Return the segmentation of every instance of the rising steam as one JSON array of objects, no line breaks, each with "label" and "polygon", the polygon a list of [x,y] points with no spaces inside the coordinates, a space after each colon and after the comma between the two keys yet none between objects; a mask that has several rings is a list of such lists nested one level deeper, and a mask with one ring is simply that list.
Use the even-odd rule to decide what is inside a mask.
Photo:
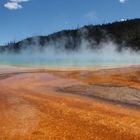
[{"label": "rising steam", "polygon": [[64,45],[64,41],[62,44],[58,44],[61,42],[57,42],[46,45],[42,51],[39,50],[39,44],[37,39],[34,39],[34,44],[27,47],[23,47],[22,51],[21,52],[17,54],[5,53],[0,55],[0,65],[22,66],[41,67],[88,67],[99,66],[118,65],[129,64],[131,65],[140,63],[140,57],[139,53],[137,53],[129,49],[124,49],[123,48],[121,52],[118,51],[118,46],[114,43],[110,41],[101,43],[95,47],[97,49],[91,49],[90,45],[91,45],[89,41],[87,41],[84,39],[82,39],[79,49],[73,51],[69,51],[65,49],[62,47],[57,48],[57,45],[62,46]]}]

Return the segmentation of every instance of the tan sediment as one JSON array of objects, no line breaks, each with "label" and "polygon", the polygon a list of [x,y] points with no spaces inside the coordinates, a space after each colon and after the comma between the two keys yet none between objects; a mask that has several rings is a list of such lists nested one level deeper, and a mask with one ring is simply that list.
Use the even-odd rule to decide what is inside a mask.
[{"label": "tan sediment", "polygon": [[[6,74],[1,74],[0,78],[0,139],[15,140],[79,140],[122,140],[140,140],[140,114],[139,107],[135,108],[127,107],[119,103],[114,104],[91,98],[88,93],[95,95],[92,91],[97,92],[106,96],[114,91],[115,99],[119,98],[115,92],[121,92],[119,96],[123,96],[124,93],[127,94],[126,90],[133,89],[139,91],[140,87],[139,78],[140,80],[140,67],[138,66],[131,67],[87,70],[88,69],[80,70],[76,69],[68,70],[61,69],[57,70],[47,69],[28,69],[24,70],[14,69],[14,74],[8,69],[10,76]],[[85,96],[81,96],[78,92],[85,92]],[[132,90],[132,94],[136,91]],[[119,91],[119,86],[122,89]]]}]

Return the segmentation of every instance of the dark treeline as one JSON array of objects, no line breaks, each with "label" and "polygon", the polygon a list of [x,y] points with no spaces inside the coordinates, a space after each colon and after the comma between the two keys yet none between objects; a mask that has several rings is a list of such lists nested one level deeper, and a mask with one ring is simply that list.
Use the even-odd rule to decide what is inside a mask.
[{"label": "dark treeline", "polygon": [[73,30],[64,30],[47,36],[43,36],[31,37],[18,42],[12,42],[4,46],[0,46],[0,51],[3,52],[7,51],[10,52],[18,52],[23,49],[30,48],[39,47],[37,48],[41,50],[44,48],[49,46],[53,46],[57,48],[63,48],[67,50],[74,50],[78,49],[81,44],[82,41],[85,40],[90,43],[89,47],[93,48],[97,48],[101,42],[106,42],[111,41],[117,44],[118,45],[118,49],[120,52],[122,48],[127,47],[128,47],[135,51],[139,51],[140,49],[140,19],[134,19],[132,20],[128,20],[120,22],[116,22],[107,24],[97,25],[91,25],[85,26],[81,28]]}]

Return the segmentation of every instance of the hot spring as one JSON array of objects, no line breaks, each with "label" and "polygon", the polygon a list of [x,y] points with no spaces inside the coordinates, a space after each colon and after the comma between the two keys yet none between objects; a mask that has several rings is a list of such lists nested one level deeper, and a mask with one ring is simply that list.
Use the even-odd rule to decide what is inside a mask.
[{"label": "hot spring", "polygon": [[105,45],[102,49],[96,50],[92,50],[87,48],[83,48],[77,51],[67,52],[63,50],[59,51],[57,51],[54,49],[47,49],[42,52],[36,51],[29,51],[25,50],[22,52],[18,54],[4,53],[6,54],[0,54],[0,66],[7,66],[26,67],[35,67],[39,68],[43,67],[56,68],[66,67],[64,68],[76,67],[80,68],[97,67],[115,66],[126,65],[139,65],[140,63],[140,54],[129,50],[124,50],[121,52],[117,52],[115,47],[111,44],[112,45],[108,44],[109,45]]}]

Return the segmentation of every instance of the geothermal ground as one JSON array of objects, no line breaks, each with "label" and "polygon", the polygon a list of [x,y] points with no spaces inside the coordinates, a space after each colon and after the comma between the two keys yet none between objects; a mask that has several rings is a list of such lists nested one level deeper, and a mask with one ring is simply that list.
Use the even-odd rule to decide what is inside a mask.
[{"label": "geothermal ground", "polygon": [[0,81],[0,140],[123,140],[140,140],[140,67],[136,66],[131,67],[119,68],[91,70],[48,70],[44,69],[40,70],[34,69],[21,69],[1,68]]}]

